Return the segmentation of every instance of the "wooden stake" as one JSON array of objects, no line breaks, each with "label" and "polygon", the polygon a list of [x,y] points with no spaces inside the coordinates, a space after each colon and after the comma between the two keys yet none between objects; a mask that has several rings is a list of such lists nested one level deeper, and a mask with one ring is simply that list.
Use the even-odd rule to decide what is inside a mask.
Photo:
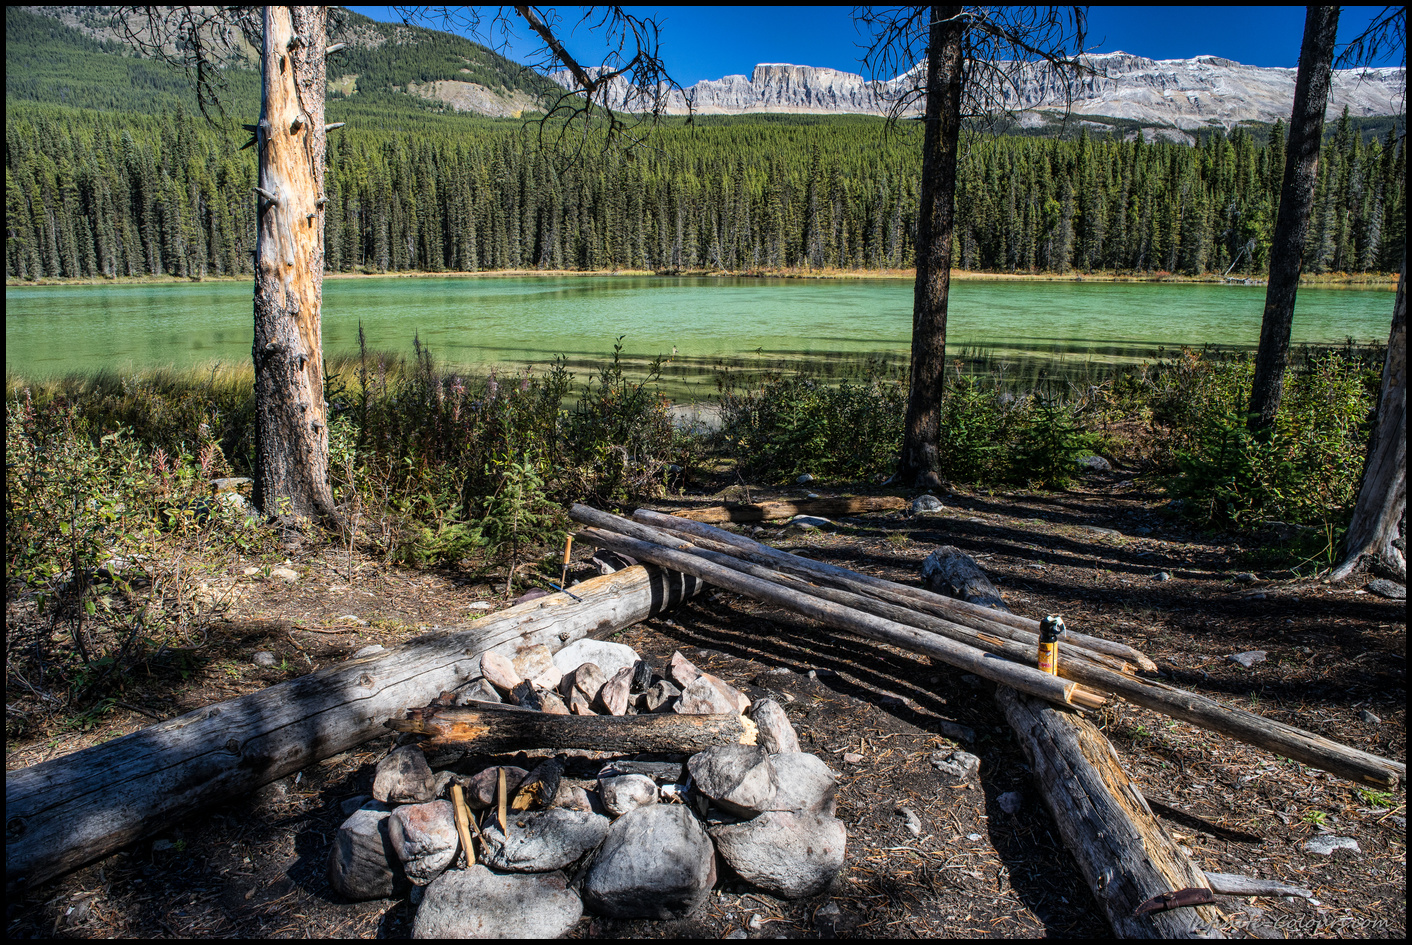
[{"label": "wooden stake", "polygon": [[502,834],[507,835],[507,787],[505,766],[499,766],[498,771],[497,806],[498,821]]},{"label": "wooden stake", "polygon": [[471,820],[468,808],[465,801],[463,788],[459,783],[452,781],[451,790],[454,817],[457,831],[466,857],[466,864],[468,868],[476,863],[475,853],[471,843],[469,824]]}]

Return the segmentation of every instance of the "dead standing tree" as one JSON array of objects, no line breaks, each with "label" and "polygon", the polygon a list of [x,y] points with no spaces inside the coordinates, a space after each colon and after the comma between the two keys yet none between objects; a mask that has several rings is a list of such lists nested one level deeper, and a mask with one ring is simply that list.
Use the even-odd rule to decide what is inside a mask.
[{"label": "dead standing tree", "polygon": [[[923,163],[915,255],[916,263],[909,397],[896,479],[928,486],[938,483],[940,427],[958,158],[962,123],[972,118],[993,118],[1035,65],[1047,66],[1059,77],[1074,76],[1084,68],[1077,58],[1083,50],[1085,15],[1083,7],[987,7],[933,6],[862,12],[857,19],[873,36],[864,63],[875,78],[904,72],[925,82],[905,84],[893,104],[890,118],[893,122],[924,99]],[[923,48],[926,69],[916,66]]]}]

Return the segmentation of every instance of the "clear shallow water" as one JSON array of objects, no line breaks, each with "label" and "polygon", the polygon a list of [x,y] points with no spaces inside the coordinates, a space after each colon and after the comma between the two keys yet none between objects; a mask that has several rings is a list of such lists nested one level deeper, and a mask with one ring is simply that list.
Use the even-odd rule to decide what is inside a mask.
[{"label": "clear shallow water", "polygon": [[[564,355],[579,375],[610,357],[618,335],[629,358],[674,357],[669,372],[690,386],[715,387],[710,378],[722,366],[791,366],[881,357],[905,361],[910,345],[912,282],[892,279],[849,280],[637,277],[333,278],[325,282],[324,333],[326,354],[355,353],[360,319],[371,349],[410,353],[414,335],[444,364],[515,369]],[[1212,345],[1255,347],[1266,291],[1260,286],[1050,282],[960,281],[953,283],[948,330],[948,350],[985,349],[1004,357],[1120,361],[1150,357],[1160,347]],[[252,291],[249,281],[6,289],[6,371],[37,377],[110,368],[185,367],[217,360],[241,362],[250,359]],[[1294,343],[1382,342],[1386,339],[1394,295],[1389,291],[1304,288],[1298,293]]]}]

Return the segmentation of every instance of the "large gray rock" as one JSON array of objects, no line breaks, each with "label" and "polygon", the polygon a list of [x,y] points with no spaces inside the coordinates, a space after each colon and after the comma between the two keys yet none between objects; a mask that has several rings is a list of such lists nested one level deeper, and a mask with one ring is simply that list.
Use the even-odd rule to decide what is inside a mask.
[{"label": "large gray rock", "polygon": [[674,709],[680,714],[695,715],[730,714],[738,712],[735,701],[721,688],[714,684],[709,674],[701,674],[685,686]]},{"label": "large gray rock", "polygon": [[777,789],[768,809],[775,811],[817,813],[833,816],[836,811],[837,776],[821,759],[810,753],[793,752],[785,754],[773,755],[770,760],[776,776]]},{"label": "large gray rock", "polygon": [[607,681],[607,677],[596,663],[587,662],[564,674],[561,683],[560,690],[565,698],[570,698],[574,691],[578,691],[591,704]]},{"label": "large gray rock", "polygon": [[616,671],[602,687],[593,705],[596,710],[615,716],[625,715],[629,703],[630,691],[633,675],[633,666],[625,666]]},{"label": "large gray rock", "polygon": [[389,838],[394,851],[402,862],[404,871],[413,884],[425,886],[431,882],[454,861],[459,843],[451,801],[438,800],[429,803],[400,806],[393,811],[388,821]]},{"label": "large gray rock", "polygon": [[376,768],[373,789],[373,795],[376,800],[392,804],[420,803],[431,800],[435,795],[435,783],[434,776],[422,750],[415,746],[406,746],[395,750],[379,762]]},{"label": "large gray rock", "polygon": [[600,778],[598,782],[598,792],[606,809],[615,816],[620,816],[636,808],[656,803],[658,799],[657,785],[651,777],[639,774],[627,774]]},{"label": "large gray rock", "polygon": [[658,681],[651,686],[644,695],[644,707],[650,712],[665,711],[670,709],[673,703],[681,694],[681,690],[673,683],[665,679]]},{"label": "large gray rock", "polygon": [[[472,809],[482,809],[495,805],[497,798],[499,774],[501,766],[493,766],[483,770],[470,778],[466,785],[467,803]],[[511,797],[529,773],[526,769],[516,766],[503,766],[506,773],[506,790],[507,798]]]},{"label": "large gray rock", "polygon": [[624,644],[585,638],[571,643],[557,651],[553,657],[553,663],[563,675],[588,662],[596,663],[606,678],[611,678],[620,668],[633,666],[639,659],[638,654],[630,647]]},{"label": "large gray rock", "polygon": [[908,503],[907,510],[908,514],[913,515],[940,511],[944,509],[943,503],[933,495],[923,494],[915,498]]},{"label": "large gray rock", "polygon": [[419,939],[495,939],[499,938],[552,939],[566,934],[582,916],[583,906],[578,896],[567,888],[562,873],[499,875],[479,864],[468,869],[444,873],[427,888],[414,919],[413,937]]},{"label": "large gray rock", "polygon": [[692,756],[688,762],[688,768],[698,791],[729,813],[742,817],[753,817],[769,808],[777,789],[776,773],[769,754],[763,747],[734,744],[713,747]]},{"label": "large gray rock", "polygon": [[762,699],[755,703],[750,716],[758,728],[757,743],[772,753],[791,753],[800,751],[797,734],[783,708],[772,699]]},{"label": "large gray rock", "polygon": [[551,808],[543,811],[513,812],[507,818],[508,838],[494,818],[490,818],[490,825],[482,828],[481,862],[495,869],[516,872],[546,872],[567,866],[598,846],[609,830],[609,818],[592,812],[559,808]]},{"label": "large gray rock", "polygon": [[747,881],[785,898],[799,898],[815,894],[827,887],[843,864],[846,844],[846,829],[841,821],[826,815],[771,811],[751,820],[712,828],[711,835],[724,859]]},{"label": "large gray rock", "polygon": [[642,917],[665,919],[685,918],[695,912],[707,898],[714,878],[714,852],[708,834],[686,806],[655,804],[635,809],[614,821],[584,880],[581,893],[588,908],[606,916],[622,918]]},{"label": "large gray rock", "polygon": [[389,897],[406,884],[406,878],[399,859],[391,844],[388,826],[391,809],[380,803],[372,801],[348,817],[336,832],[331,848],[327,876],[330,884],[336,892],[348,899],[362,901]]}]

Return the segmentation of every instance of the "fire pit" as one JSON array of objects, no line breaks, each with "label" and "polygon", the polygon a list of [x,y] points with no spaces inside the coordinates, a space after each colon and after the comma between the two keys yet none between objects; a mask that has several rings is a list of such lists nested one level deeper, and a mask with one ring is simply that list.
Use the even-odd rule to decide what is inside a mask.
[{"label": "fire pit", "polygon": [[388,725],[419,743],[399,746],[378,764],[372,797],[356,799],[332,846],[328,870],[332,887],[350,900],[382,898],[409,891],[416,906],[416,937],[555,937],[569,931],[585,911],[614,918],[684,918],[699,909],[718,880],[717,855],[747,882],[784,899],[808,896],[826,889],[843,864],[847,831],[835,815],[836,774],[815,755],[803,753],[782,707],[767,699],[752,703],[742,692],[676,653],[663,673],[623,645],[584,639],[553,653],[544,644],[523,649],[512,659],[486,652],[478,678]]}]

